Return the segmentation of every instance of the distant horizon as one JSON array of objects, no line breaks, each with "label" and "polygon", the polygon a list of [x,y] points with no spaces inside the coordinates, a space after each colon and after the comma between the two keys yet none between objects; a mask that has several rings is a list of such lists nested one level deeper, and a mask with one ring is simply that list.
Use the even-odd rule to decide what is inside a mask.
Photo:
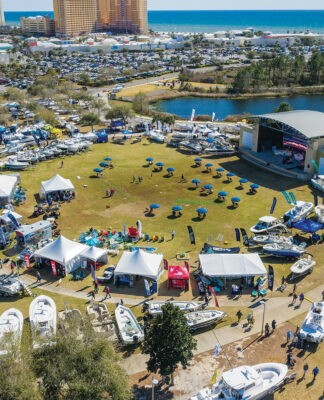
[{"label": "distant horizon", "polygon": [[[157,12],[163,11],[164,12],[172,11],[173,12],[177,11],[184,12],[196,12],[203,11],[201,12],[210,11],[223,11],[221,12],[227,11],[231,12],[236,11],[245,11],[249,12],[254,11],[272,11],[270,12],[279,11],[305,11],[303,12],[312,11],[324,11],[324,7],[319,9],[318,8],[310,9],[298,9],[300,8],[292,9],[289,8],[285,9],[248,9],[244,8],[240,9],[241,8],[233,9],[198,9],[200,10],[194,9],[168,9],[170,10],[163,9],[159,10],[155,9],[148,9],[148,11]],[[53,9],[50,9],[46,10],[12,10],[8,11],[4,10],[5,13],[16,12],[21,13],[25,12],[29,13],[40,12],[53,12]]]}]

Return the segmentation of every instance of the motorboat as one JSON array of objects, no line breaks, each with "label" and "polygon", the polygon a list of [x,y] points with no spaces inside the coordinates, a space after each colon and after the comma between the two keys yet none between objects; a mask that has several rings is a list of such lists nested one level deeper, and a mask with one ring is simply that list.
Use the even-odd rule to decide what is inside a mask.
[{"label": "motorboat", "polygon": [[295,245],[296,244],[290,243],[271,243],[263,246],[263,251],[268,254],[270,254],[277,257],[283,257],[288,259],[292,259],[301,257],[306,251],[304,247]]},{"label": "motorboat", "polygon": [[216,400],[220,399],[227,400],[234,400],[238,399],[243,400],[259,400],[264,398],[275,391],[279,387],[283,384],[285,378],[288,372],[288,368],[287,365],[276,363],[264,363],[251,366],[241,366],[230,370],[223,373],[222,378],[219,382],[213,385],[212,389],[205,389],[199,392],[197,396],[191,397],[191,400]]},{"label": "motorboat", "polygon": [[250,228],[250,231],[255,234],[259,234],[276,231],[278,232],[283,231],[287,232],[288,231],[286,226],[282,223],[277,221],[276,217],[270,216],[263,216],[263,217],[259,219],[258,223],[254,226]]},{"label": "motorboat", "polygon": [[315,214],[318,222],[323,223],[324,223],[324,205],[319,205],[315,207]]},{"label": "motorboat", "polygon": [[301,220],[306,218],[310,213],[311,215],[314,206],[312,202],[297,201],[296,205],[291,209],[284,214],[283,221],[288,222],[295,223]]},{"label": "motorboat", "polygon": [[317,190],[324,191],[324,175],[319,175],[311,179],[311,183],[313,187],[317,189]]},{"label": "motorboat", "polygon": [[11,276],[5,275],[1,275],[0,278],[0,295],[5,296],[13,296],[21,292],[23,288],[23,286],[20,280]]},{"label": "motorboat", "polygon": [[57,326],[56,305],[54,301],[49,297],[44,295],[40,295],[34,299],[30,305],[29,310],[29,315],[33,344],[34,349],[42,347],[44,345],[48,345],[52,344],[55,339]]},{"label": "motorboat", "polygon": [[161,314],[162,314],[162,306],[166,305],[167,304],[172,304],[176,307],[177,307],[183,312],[193,312],[198,310],[200,306],[201,305],[197,303],[192,301],[151,301],[147,303],[148,307],[148,311],[150,315],[155,316]]},{"label": "motorboat", "polygon": [[300,337],[305,340],[311,342],[315,343],[319,343],[323,341],[324,337],[324,302],[314,302],[312,306],[306,317],[302,326],[300,330]]},{"label": "motorboat", "polygon": [[295,263],[291,266],[292,278],[298,277],[312,272],[313,268],[316,264],[316,262],[312,259],[310,255],[308,257],[304,258],[302,258]]},{"label": "motorboat", "polygon": [[28,162],[19,162],[16,157],[8,157],[8,161],[5,164],[5,168],[9,169],[10,170],[24,170],[31,166],[30,165]]},{"label": "motorboat", "polygon": [[149,139],[150,139],[158,143],[164,143],[166,141],[166,137],[159,131],[152,130],[154,131],[150,131],[149,135]]},{"label": "motorboat", "polygon": [[109,337],[115,335],[115,325],[107,308],[106,304],[101,302],[101,303],[91,305],[87,306],[86,312],[90,320],[92,326],[95,332],[100,335],[104,337]]},{"label": "motorboat", "polygon": [[58,314],[60,325],[61,328],[64,335],[65,335],[69,332],[73,332],[76,337],[80,339],[81,339],[83,335],[84,321],[81,313],[79,309],[68,309],[66,306],[64,311],[60,311]]},{"label": "motorboat", "polygon": [[250,239],[250,243],[257,245],[262,245],[274,243],[291,243],[293,242],[293,238],[291,236],[289,237],[282,236],[277,234],[269,234],[267,235],[258,235],[254,236]]},{"label": "motorboat", "polygon": [[131,311],[127,308],[119,304],[115,311],[115,317],[117,325],[119,330],[121,341],[125,345],[135,344],[144,340],[144,333],[141,326]]},{"label": "motorboat", "polygon": [[200,153],[202,150],[202,146],[198,143],[190,141],[184,141],[179,143],[180,147],[184,148],[184,149],[193,153]]},{"label": "motorboat", "polygon": [[0,356],[7,355],[10,350],[11,346],[19,350],[21,342],[23,327],[24,319],[22,314],[19,310],[14,308],[10,308],[3,313],[0,317]]},{"label": "motorboat", "polygon": [[218,322],[223,319],[226,315],[224,312],[216,310],[200,310],[202,311],[197,311],[185,314],[185,318],[187,319],[187,323],[191,330],[194,330],[209,326]]}]

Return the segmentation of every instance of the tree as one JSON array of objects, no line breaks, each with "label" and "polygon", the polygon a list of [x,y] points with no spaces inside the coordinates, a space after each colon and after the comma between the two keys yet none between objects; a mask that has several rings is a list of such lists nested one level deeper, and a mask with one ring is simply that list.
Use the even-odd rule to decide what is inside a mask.
[{"label": "tree", "polygon": [[275,107],[275,112],[278,113],[292,111],[292,108],[289,103],[285,102],[282,102],[276,109]]},{"label": "tree", "polygon": [[93,132],[93,126],[96,125],[100,124],[100,119],[98,115],[94,113],[88,113],[83,115],[80,121],[80,125],[81,124],[89,126],[90,125]]},{"label": "tree", "polygon": [[150,356],[147,366],[148,370],[154,373],[158,372],[164,376],[171,376],[171,384],[173,384],[173,375],[180,363],[184,369],[188,366],[189,361],[193,358],[193,351],[196,347],[196,341],[192,336],[188,325],[186,319],[180,309],[171,304],[167,304],[162,307],[162,314],[153,320],[151,325],[145,337],[143,344],[143,352]]},{"label": "tree", "polygon": [[111,120],[118,119],[123,121],[125,125],[127,124],[129,119],[133,116],[133,112],[129,107],[125,106],[122,105],[111,109],[107,112],[105,116],[107,120]]},{"label": "tree", "polygon": [[142,114],[146,114],[148,111],[149,110],[149,106],[146,94],[139,92],[139,93],[135,95],[133,102],[133,108],[136,113]]}]

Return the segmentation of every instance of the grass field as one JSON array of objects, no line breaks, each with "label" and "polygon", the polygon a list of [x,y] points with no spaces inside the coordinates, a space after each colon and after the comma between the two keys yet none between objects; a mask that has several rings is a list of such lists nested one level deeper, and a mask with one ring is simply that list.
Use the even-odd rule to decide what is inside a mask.
[{"label": "grass field", "polygon": [[142,93],[151,93],[162,89],[167,90],[170,88],[166,86],[166,87],[153,84],[140,84],[142,85],[138,85],[130,87],[125,88],[115,96],[118,98],[127,97],[132,97],[141,92]]}]

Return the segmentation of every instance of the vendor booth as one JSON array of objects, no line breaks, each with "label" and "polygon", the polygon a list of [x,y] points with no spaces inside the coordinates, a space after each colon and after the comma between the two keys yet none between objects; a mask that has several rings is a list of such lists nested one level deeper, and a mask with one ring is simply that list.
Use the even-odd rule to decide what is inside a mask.
[{"label": "vendor booth", "polygon": [[43,181],[41,184],[40,193],[40,198],[43,199],[47,199],[48,196],[59,195],[61,200],[64,200],[64,196],[69,192],[73,192],[75,196],[75,189],[71,181],[62,177],[58,174],[57,173],[54,177],[47,181]]},{"label": "vendor booth", "polygon": [[199,254],[199,260],[203,275],[212,278],[218,278],[223,279],[226,286],[226,280],[234,280],[243,278],[246,282],[247,286],[251,286],[254,277],[262,277],[266,276],[267,272],[263,263],[259,255],[257,254]]},{"label": "vendor booth", "polygon": [[67,275],[81,266],[82,257],[82,253],[88,250],[90,248],[88,246],[72,241],[68,239],[63,236],[59,236],[59,238],[55,241],[36,251],[34,255],[35,257],[36,264],[38,264],[45,260],[48,262],[53,261],[61,266],[63,275]]},{"label": "vendor booth", "polygon": [[82,267],[85,268],[91,265],[96,265],[99,263],[100,265],[104,265],[108,263],[108,251],[109,250],[100,248],[93,246],[86,248],[86,250],[81,254],[82,262]]},{"label": "vendor booth", "polygon": [[15,190],[18,183],[18,178],[17,176],[9,175],[0,175],[0,206],[5,206],[5,205],[10,203],[14,196]]},{"label": "vendor booth", "polygon": [[48,240],[52,239],[52,231],[51,222],[43,220],[30,225],[24,225],[20,227],[16,230],[16,238],[18,246],[37,245],[40,241],[44,240]]},{"label": "vendor booth", "polygon": [[125,278],[129,279],[130,287],[132,284],[134,275],[135,276],[147,278],[154,281],[158,280],[163,271],[162,265],[163,255],[159,254],[154,254],[145,252],[140,249],[133,252],[125,251],[122,256],[115,270],[115,284],[118,285]]},{"label": "vendor booth", "polygon": [[168,269],[168,288],[172,288],[176,289],[187,290],[189,289],[189,281],[190,277],[189,268],[186,266],[169,266]]}]

